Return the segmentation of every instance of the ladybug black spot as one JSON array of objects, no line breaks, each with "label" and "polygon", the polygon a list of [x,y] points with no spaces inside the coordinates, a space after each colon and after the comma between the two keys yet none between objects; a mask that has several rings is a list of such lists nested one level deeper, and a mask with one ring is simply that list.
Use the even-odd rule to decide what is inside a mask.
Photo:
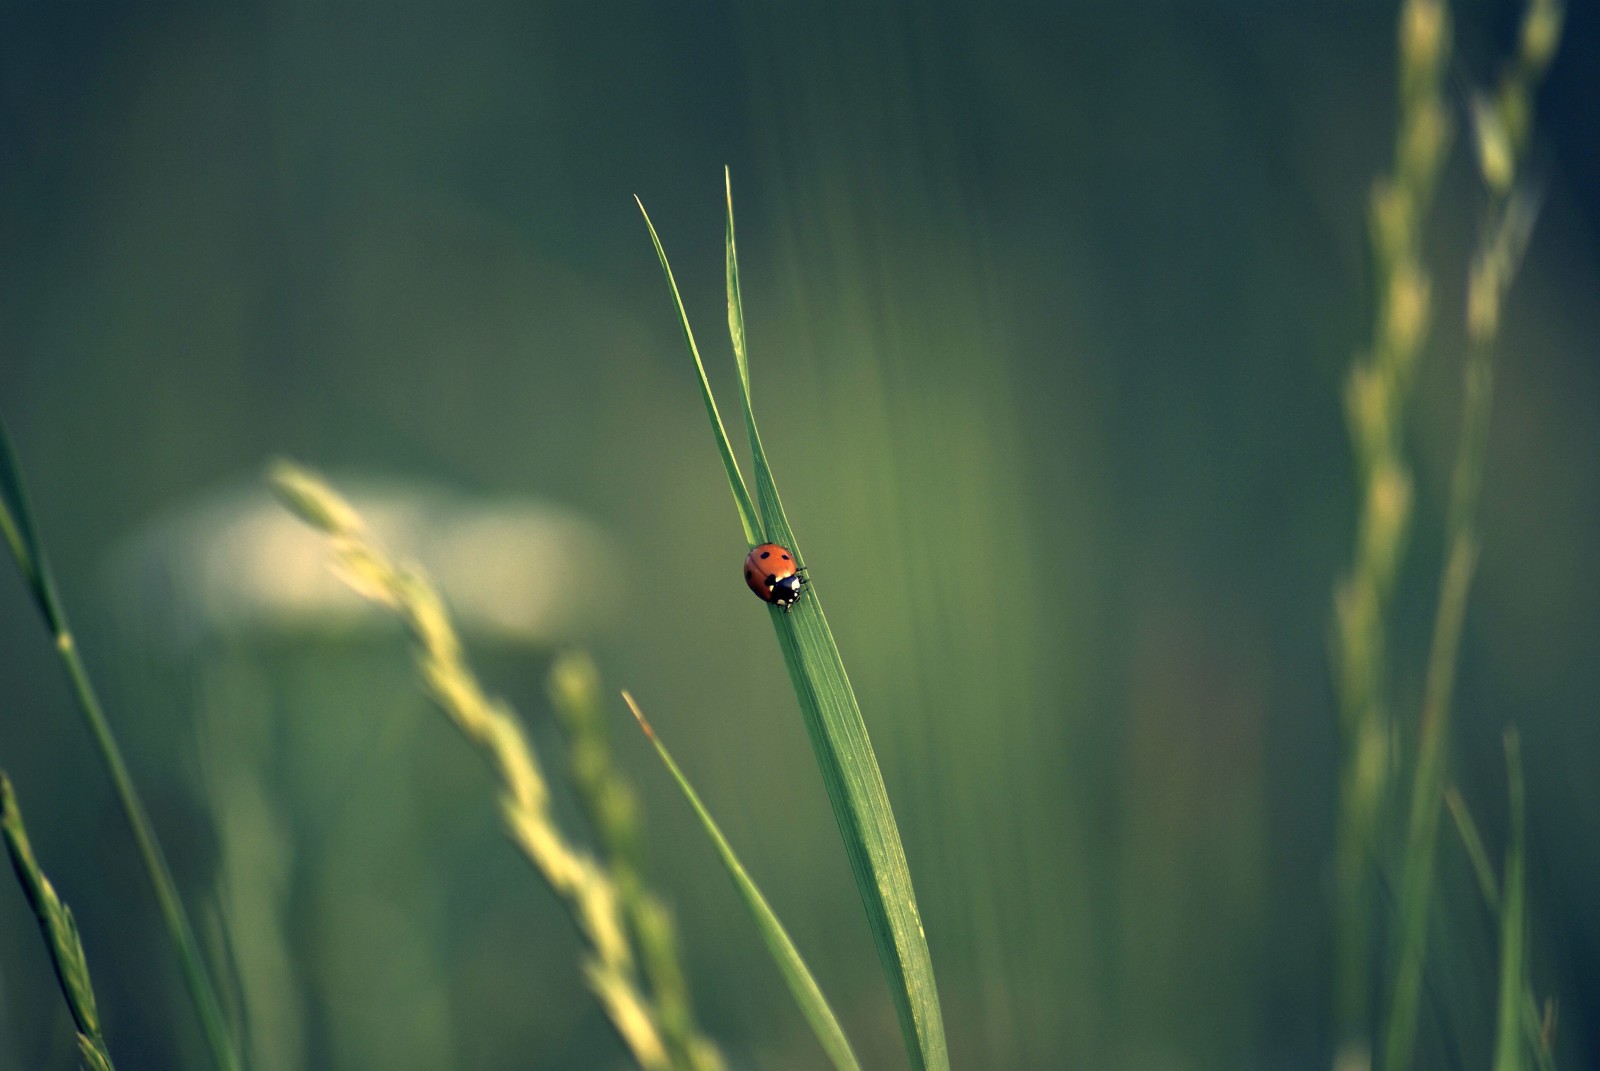
[{"label": "ladybug black spot", "polygon": [[776,584],[777,580],[776,575],[769,575],[766,579],[766,584],[770,587]]},{"label": "ladybug black spot", "polygon": [[764,560],[771,556],[769,551],[763,551],[759,557]]},{"label": "ladybug black spot", "polygon": [[782,555],[783,560],[787,561],[791,560],[789,554],[786,553]]}]

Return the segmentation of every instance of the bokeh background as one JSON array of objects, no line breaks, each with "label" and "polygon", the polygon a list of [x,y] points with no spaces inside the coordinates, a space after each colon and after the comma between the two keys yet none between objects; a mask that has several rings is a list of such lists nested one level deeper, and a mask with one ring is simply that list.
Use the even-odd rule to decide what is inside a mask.
[{"label": "bokeh background", "polygon": [[[579,644],[644,704],[789,926],[869,1067],[903,1066],[893,1012],[767,617],[736,577],[744,546],[658,268],[630,194],[641,194],[668,246],[725,409],[735,404],[722,294],[722,165],[732,166],[756,400],[766,444],[875,740],[916,879],[958,1068],[1325,1067],[1331,1050],[1331,854],[1339,749],[1328,659],[1331,587],[1350,557],[1355,502],[1340,392],[1370,322],[1364,215],[1369,184],[1393,156],[1395,9],[1390,3],[1066,5],[290,3],[238,6],[0,3],[0,393],[69,610],[202,930],[233,957],[256,1068],[620,1068],[624,1057],[581,983],[570,923],[502,837],[482,765],[416,691],[401,633],[327,593],[315,547],[277,524],[260,472],[278,454],[320,467],[386,518],[397,541],[451,583],[481,670],[561,767],[542,679],[556,650]],[[1600,38],[1592,5],[1577,4],[1539,104],[1533,162],[1543,214],[1505,318],[1483,506],[1483,562],[1469,613],[1456,707],[1455,776],[1498,858],[1506,835],[1502,729],[1519,727],[1528,766],[1534,982],[1559,998],[1562,1066],[1600,1062],[1600,364]],[[16,781],[42,861],[78,914],[118,1066],[198,1068],[206,1064],[143,874],[22,583],[0,568],[0,761]],[[701,1019],[739,1068],[815,1068],[822,1059],[677,791],[614,703],[616,747],[644,802],[654,880],[676,908]],[[1429,230],[1439,320],[1407,428],[1420,505],[1397,603],[1392,685],[1400,712],[1417,706],[1457,421],[1464,269],[1483,199],[1459,138]],[[1496,962],[1492,929],[1447,826],[1422,1048],[1428,1066],[1486,1065]],[[31,916],[10,882],[0,886],[0,1068],[73,1067],[72,1036]],[[1521,12],[1501,1],[1456,6],[1455,103],[1493,77]]]}]

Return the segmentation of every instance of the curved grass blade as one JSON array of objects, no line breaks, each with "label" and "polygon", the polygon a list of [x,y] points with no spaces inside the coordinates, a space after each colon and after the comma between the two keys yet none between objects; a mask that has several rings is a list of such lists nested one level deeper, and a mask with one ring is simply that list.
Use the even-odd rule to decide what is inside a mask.
[{"label": "curved grass blade", "polygon": [[636,201],[644,218],[670,290],[689,353],[695,365],[704,401],[748,544],[753,547],[762,541],[758,537],[760,525],[746,485],[735,459],[708,381],[677,285],[661,242],[640,199],[636,196]]},{"label": "curved grass blade", "polygon": [[[801,709],[893,998],[912,1067],[942,1071],[949,1066],[942,1017],[930,955],[899,831],[867,730],[815,587],[787,613],[768,609]],[[725,169],[727,199],[726,264],[729,327],[740,375],[741,401],[750,442],[764,540],[789,547],[802,563],[805,557],[787,519],[756,426],[749,387],[748,361],[729,178]]]},{"label": "curved grass blade", "polygon": [[60,617],[53,583],[45,566],[41,547],[36,535],[29,503],[8,431],[0,420],[0,528],[42,615],[53,633],[59,630]]},{"label": "curved grass blade", "polygon": [[742,865],[717,824],[630,694],[623,691],[624,700],[706,830],[792,994],[819,1041],[838,1071],[860,1071],[860,1067],[843,1031],[814,978],[800,956],[792,941],[761,892]]},{"label": "curved grass blade", "polygon": [[33,593],[73,689],[74,696],[112,782],[157,897],[167,932],[176,952],[188,993],[194,1004],[215,1066],[221,1071],[238,1071],[241,1065],[231,1035],[164,854],[81,657],[71,627],[59,602],[42,545],[36,534],[20,472],[8,433],[0,420],[0,527]]},{"label": "curved grass blade", "polygon": [[[1489,861],[1482,837],[1458,790],[1453,787],[1446,792],[1446,803],[1454,820],[1470,865],[1474,872],[1486,907],[1501,920],[1503,947],[1510,942],[1504,931],[1507,921],[1503,911],[1499,882]],[[1555,1071],[1551,1049],[1551,1034],[1553,1027],[1554,1002],[1547,1002],[1543,1012],[1527,978],[1527,964],[1524,952],[1522,966],[1524,977],[1520,1014],[1525,1037],[1540,1071]],[[1512,741],[1514,729],[1507,732],[1508,778],[1512,783],[1513,814],[1519,810],[1520,762],[1514,764]],[[1514,839],[1508,857],[1525,855],[1523,847],[1514,837],[1524,830],[1513,829]],[[1523,884],[1519,873],[1516,884]],[[1507,885],[1512,885],[1508,872]]]},{"label": "curved grass blade", "polygon": [[17,876],[47,944],[56,975],[77,1029],[80,1054],[91,1069],[111,1071],[112,1065],[101,1028],[83,946],[70,908],[62,902],[35,859],[11,783],[4,773],[0,771],[0,830]]}]

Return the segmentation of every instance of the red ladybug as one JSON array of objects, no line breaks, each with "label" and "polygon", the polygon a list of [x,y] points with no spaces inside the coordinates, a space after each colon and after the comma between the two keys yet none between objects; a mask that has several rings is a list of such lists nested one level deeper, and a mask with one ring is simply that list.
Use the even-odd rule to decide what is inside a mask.
[{"label": "red ladybug", "polygon": [[744,575],[750,589],[764,601],[789,611],[801,595],[802,585],[807,582],[791,552],[782,546],[774,543],[765,543],[752,549],[745,560]]}]

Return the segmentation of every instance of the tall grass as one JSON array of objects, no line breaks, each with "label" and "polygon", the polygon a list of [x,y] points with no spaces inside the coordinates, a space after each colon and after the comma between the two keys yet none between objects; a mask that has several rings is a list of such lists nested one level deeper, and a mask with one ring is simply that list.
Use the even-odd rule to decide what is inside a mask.
[{"label": "tall grass", "polygon": [[[1382,1068],[1406,1071],[1414,1060],[1435,883],[1438,828],[1446,797],[1452,694],[1478,546],[1476,520],[1490,405],[1494,341],[1504,300],[1532,228],[1533,201],[1517,180],[1531,125],[1532,94],[1560,39],[1561,12],[1554,0],[1529,0],[1514,60],[1496,91],[1473,102],[1473,123],[1480,175],[1488,191],[1487,221],[1466,282],[1467,344],[1460,435],[1444,532],[1444,555],[1421,706],[1413,734],[1390,711],[1384,662],[1390,644],[1389,605],[1410,525],[1413,489],[1402,445],[1409,389],[1427,338],[1431,285],[1421,259],[1422,226],[1450,137],[1440,88],[1449,52],[1449,15],[1441,0],[1405,0],[1400,19],[1400,130],[1393,173],[1372,194],[1372,230],[1379,303],[1371,351],[1355,362],[1347,390],[1347,411],[1363,492],[1354,565],[1336,593],[1335,663],[1346,749],[1340,795],[1337,1008],[1340,1032],[1335,1067],[1356,1070],[1371,1066],[1370,981],[1374,977],[1373,886],[1395,820],[1401,852],[1393,984],[1387,996]],[[1502,896],[1503,984],[1517,987],[1510,1005],[1518,1021],[1522,1018],[1524,958],[1520,877],[1517,897]],[[1463,835],[1481,886],[1492,888],[1482,841]],[[1391,800],[1391,784],[1399,771],[1409,771],[1402,814]],[[1465,831],[1465,805],[1456,796],[1451,808]],[[1509,1059],[1502,1029],[1497,1068]],[[1522,867],[1519,840],[1507,870]],[[1514,794],[1514,820],[1520,824],[1521,795]],[[1520,771],[1513,761],[1513,781],[1520,793]],[[1395,747],[1400,741],[1414,742],[1414,752]]]},{"label": "tall grass", "polygon": [[552,704],[568,740],[569,765],[581,801],[601,847],[625,917],[636,942],[666,1045],[675,1065],[699,1071],[719,1071],[725,1066],[718,1050],[697,1028],[671,913],[645,883],[642,839],[635,793],[615,765],[605,721],[597,667],[587,655],[573,651],[559,657],[549,673],[548,689]]},{"label": "tall grass", "polygon": [[[930,955],[897,824],[861,713],[813,583],[790,613],[768,606],[769,612],[890,988],[910,1062],[916,1070],[945,1071],[949,1063],[941,1010]],[[641,202],[640,207],[665,276],[689,355],[697,373],[714,438],[748,544],[775,542],[789,548],[802,563],[805,557],[784,512],[754,417],[729,176],[725,173],[726,212],[725,257],[727,320],[739,376],[741,406],[752,457],[757,496],[753,501],[734,458],[664,247]]]},{"label": "tall grass", "polygon": [[[501,789],[500,807],[510,838],[562,902],[586,943],[583,976],[631,1058],[642,1071],[714,1071],[723,1065],[713,1045],[689,1024],[678,1023],[678,1044],[670,1044],[659,1003],[646,993],[630,936],[625,894],[613,872],[569,837],[552,815],[548,783],[536,752],[510,707],[486,694],[467,662],[461,642],[440,594],[418,569],[395,562],[373,538],[356,510],[320,478],[297,466],[281,461],[270,472],[270,483],[282,502],[307,525],[326,536],[339,574],[357,593],[397,615],[416,641],[416,664],[425,686],[442,711],[487,760]],[[570,667],[555,686],[566,702],[584,703],[584,686]]]},{"label": "tall grass", "polygon": [[186,987],[197,1013],[214,1063],[220,1071],[238,1071],[242,1064],[163,851],[80,654],[32,516],[32,511],[8,431],[0,420],[0,528],[50,634],[69,681],[78,706],[113,785],[157,898],[168,935],[178,957]]},{"label": "tall grass", "polygon": [[[1444,797],[1453,685],[1457,671],[1462,629],[1478,552],[1477,517],[1492,398],[1494,353],[1502,307],[1531,234],[1536,211],[1533,195],[1520,186],[1520,169],[1531,134],[1533,92],[1552,59],[1561,34],[1562,12],[1557,0],[1530,0],[1525,11],[1516,53],[1496,92],[1478,97],[1473,108],[1476,160],[1490,200],[1483,231],[1469,271],[1467,293],[1467,341],[1460,434],[1451,485],[1445,533],[1445,558],[1433,628],[1410,792],[1400,892],[1399,954],[1386,1041],[1385,1071],[1405,1071],[1412,1063],[1425,963],[1439,824]],[[1502,912],[1521,914],[1521,895],[1515,904],[1502,902]],[[1520,822],[1520,796],[1513,807]]]},{"label": "tall grass", "polygon": [[1356,462],[1359,500],[1354,562],[1335,593],[1334,663],[1345,758],[1341,779],[1336,855],[1337,897],[1335,991],[1339,1068],[1360,1069],[1370,1064],[1370,988],[1375,952],[1371,927],[1380,838],[1394,770],[1396,729],[1386,694],[1391,601],[1410,528],[1414,492],[1404,448],[1404,428],[1415,372],[1430,327],[1432,287],[1422,256],[1423,230],[1452,133],[1442,83],[1450,55],[1450,18],[1442,0],[1404,0],[1399,21],[1399,122],[1391,174],[1375,183],[1369,202],[1369,223],[1378,306],[1368,347],[1355,361],[1345,388],[1346,414]]}]

